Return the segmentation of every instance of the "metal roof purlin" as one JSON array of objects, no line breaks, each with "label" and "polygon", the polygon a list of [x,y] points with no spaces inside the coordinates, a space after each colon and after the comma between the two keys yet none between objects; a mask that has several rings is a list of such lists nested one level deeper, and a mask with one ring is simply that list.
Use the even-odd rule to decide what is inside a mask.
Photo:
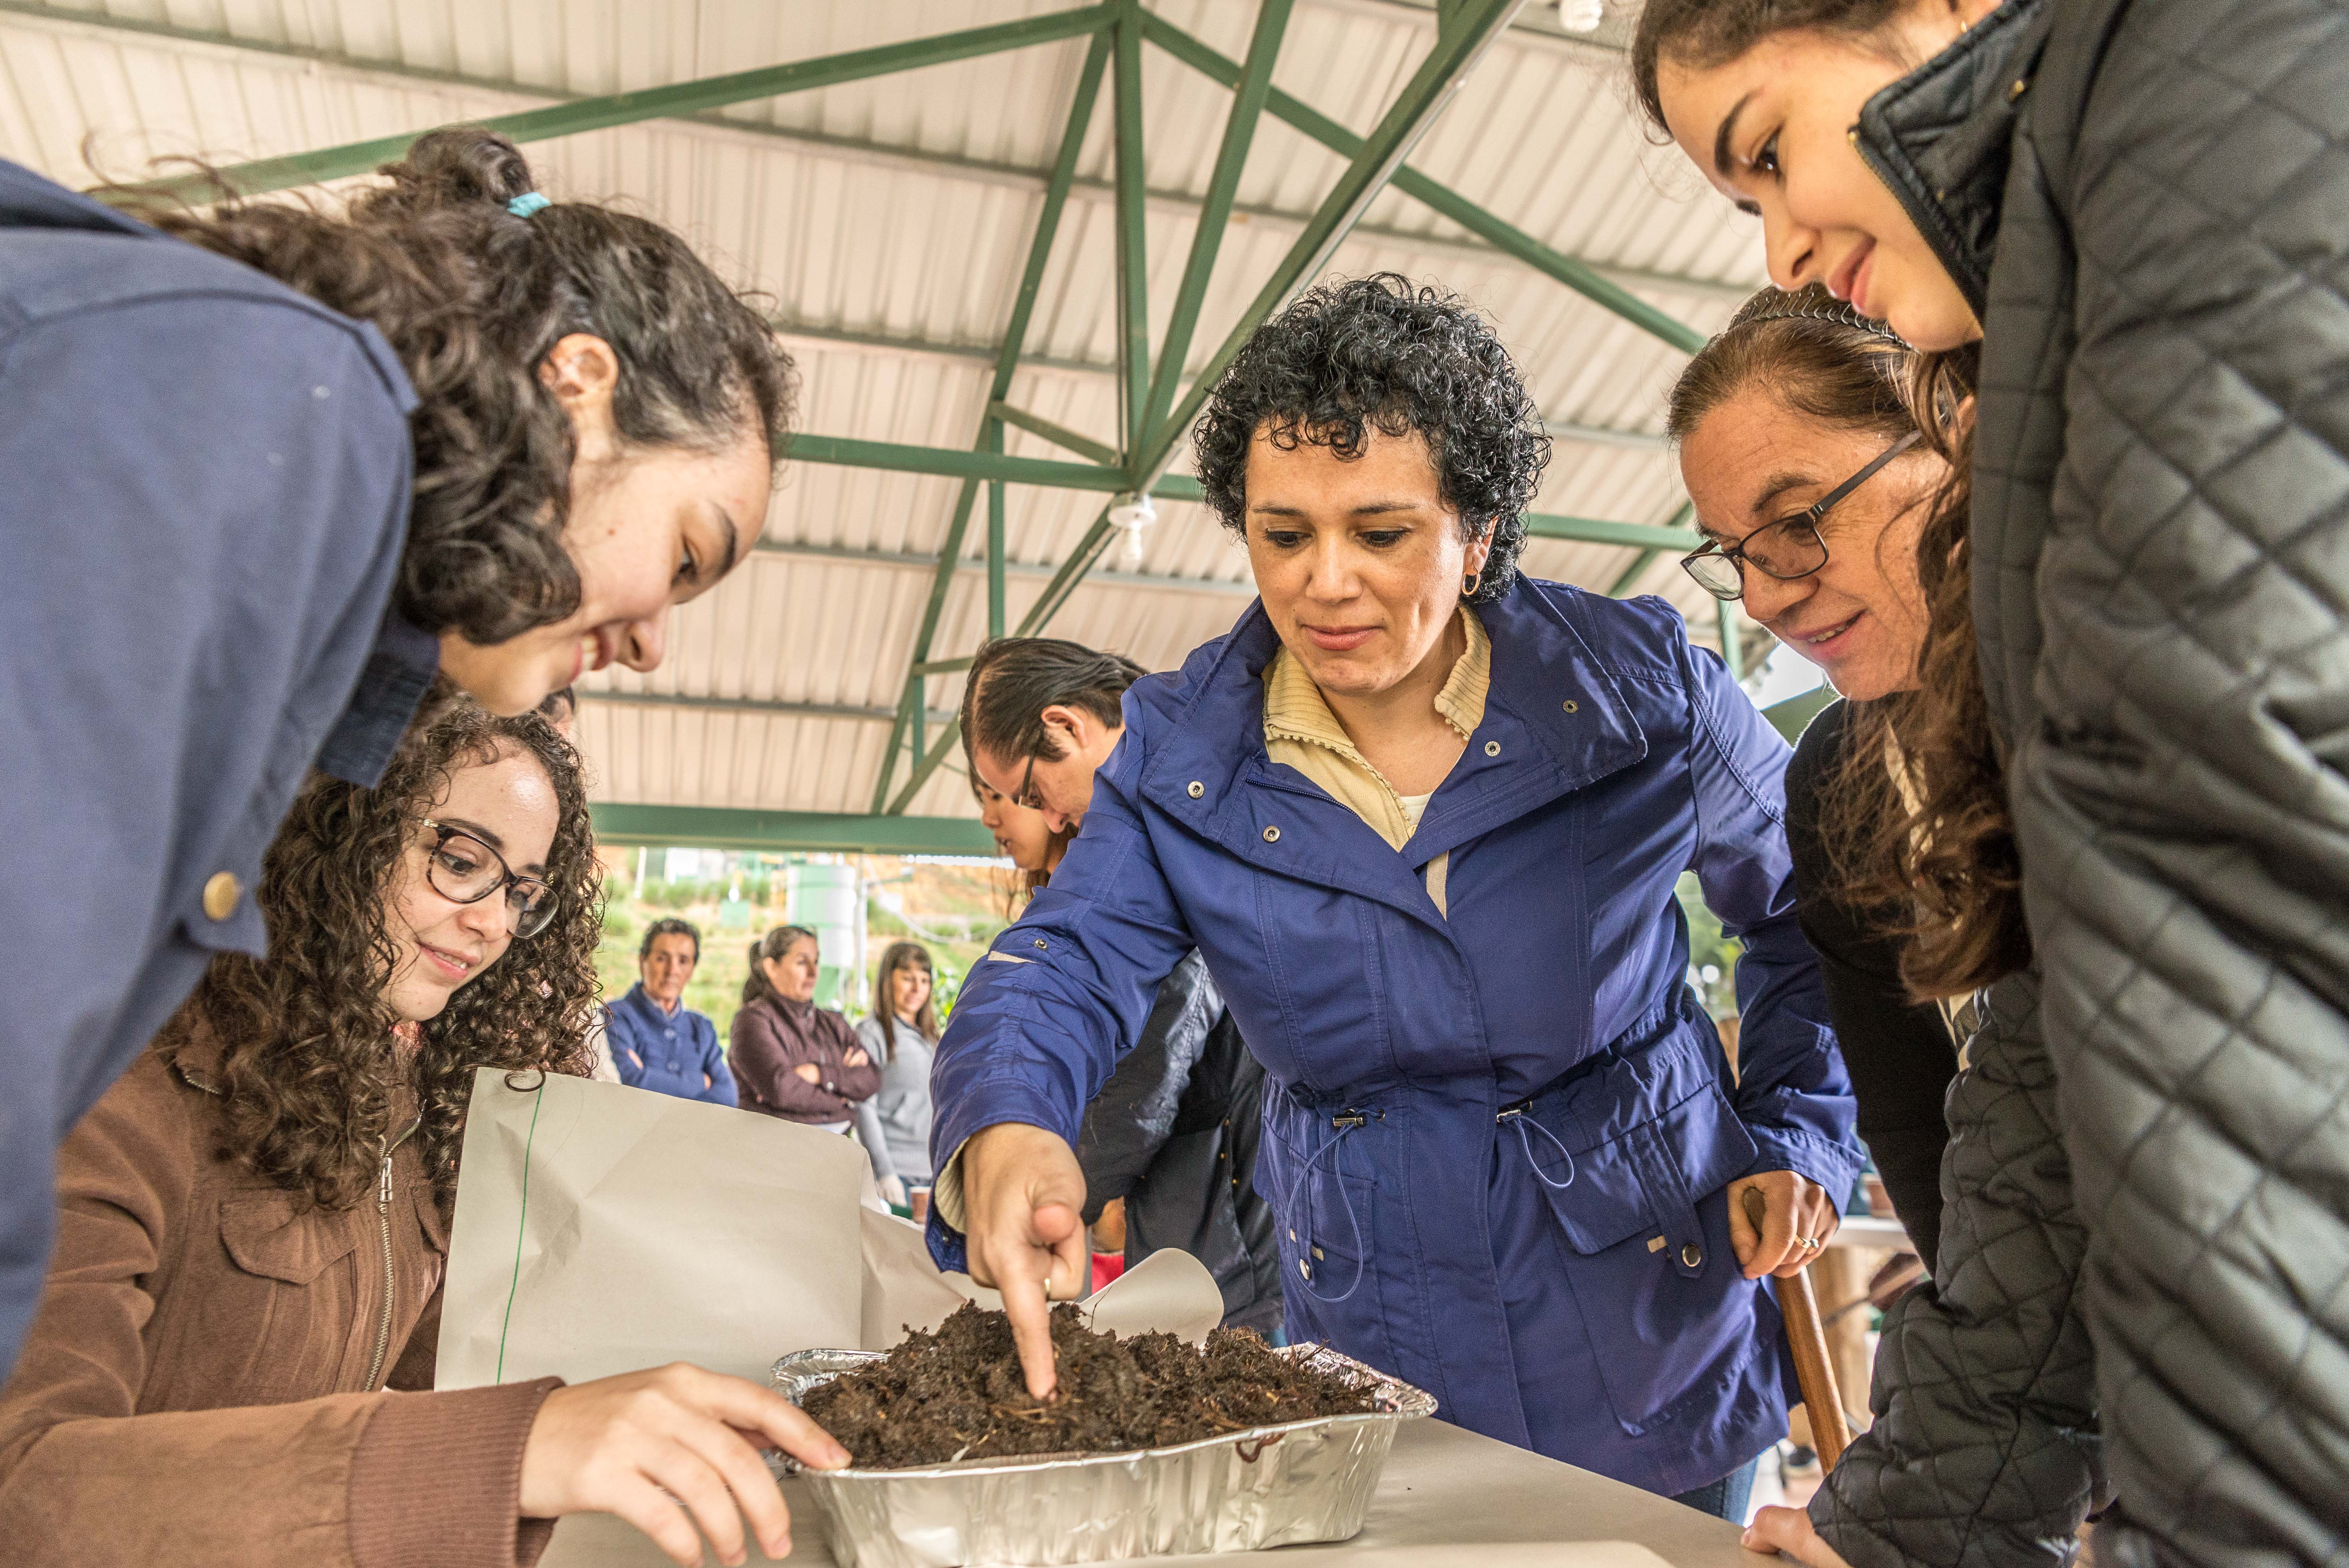
[{"label": "metal roof purlin", "polygon": [[[518,142],[539,140],[725,107],[1102,32],[1116,19],[1120,6],[1106,3],[948,34],[636,91],[588,98],[494,118],[480,122]],[[251,196],[363,173],[400,158],[424,131],[419,131],[240,164],[226,169],[129,187],[116,194],[158,193],[199,199],[223,187]]]},{"label": "metal roof purlin", "polygon": [[1525,0],[1467,0],[1369,137],[1361,139],[1346,170],[1216,354],[1210,358],[1174,413],[1153,432],[1134,470],[1138,489],[1162,473],[1212,387],[1254,331],[1312,278],[1398,169],[1464,77],[1522,5]]},{"label": "metal roof purlin", "polygon": [[[1392,185],[1485,241],[1682,350],[1692,353],[1702,346],[1705,337],[1602,274],[1587,263],[1562,254],[1422,172],[1405,166],[1394,172]],[[1240,79],[1241,67],[1175,26],[1154,16],[1145,25],[1149,40],[1183,62],[1228,88]],[[1344,157],[1358,157],[1365,139],[1286,93],[1271,93],[1267,108],[1278,119]]]},{"label": "metal roof purlin", "polygon": [[1142,428],[1146,430],[1161,424],[1171,408],[1241,177],[1270,88],[1271,76],[1285,34],[1293,0],[1261,0],[1246,66],[1237,80],[1218,152],[1165,335]]},{"label": "metal roof purlin", "polygon": [[[1096,32],[1079,77],[1068,120],[1005,332],[986,404],[1004,401],[1023,348],[1033,310],[1112,46],[1111,33]],[[966,477],[908,665],[927,661],[981,478],[975,470]],[[874,810],[882,811],[895,769],[899,745],[920,699],[916,696],[926,677],[908,674],[908,696],[899,709],[905,718],[894,729],[875,781]],[[974,456],[994,463],[1014,461],[1000,454],[1000,422],[990,413],[983,414]],[[990,497],[990,534],[995,533],[996,501]],[[1079,465],[1051,464],[1052,468],[1077,469]],[[1109,8],[1112,20],[1120,14],[1114,5]]]}]

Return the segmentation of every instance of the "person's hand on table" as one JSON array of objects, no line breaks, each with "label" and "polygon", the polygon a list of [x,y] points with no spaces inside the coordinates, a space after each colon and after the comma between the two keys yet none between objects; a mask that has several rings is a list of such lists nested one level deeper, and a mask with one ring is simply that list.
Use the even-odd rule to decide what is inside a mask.
[{"label": "person's hand on table", "polygon": [[616,1513],[651,1538],[669,1558],[687,1568],[701,1562],[703,1535],[725,1564],[746,1562],[745,1517],[766,1555],[781,1558],[791,1551],[788,1509],[752,1440],[762,1440],[816,1470],[841,1468],[850,1457],[838,1442],[774,1390],[744,1380],[681,1363],[556,1389],[548,1395],[533,1425],[523,1454],[519,1512],[524,1518],[554,1518],[585,1511]]},{"label": "person's hand on table", "polygon": [[[1756,1280],[1764,1274],[1790,1277],[1819,1254],[1840,1224],[1838,1206],[1825,1188],[1794,1172],[1778,1170],[1740,1179],[1730,1185],[1727,1195],[1732,1241],[1745,1277]],[[1746,1210],[1744,1191],[1748,1189],[1759,1190],[1765,1206],[1763,1225],[1758,1234]]]},{"label": "person's hand on table", "polygon": [[1760,1510],[1742,1538],[1742,1544],[1749,1551],[1772,1554],[1783,1554],[1810,1568],[1850,1568],[1849,1564],[1817,1534],[1807,1514],[1798,1509],[1773,1506]]},{"label": "person's hand on table", "polygon": [[1081,1219],[1086,1184],[1073,1152],[1058,1135],[1023,1123],[1000,1123],[984,1130],[966,1141],[960,1154],[968,1261],[972,1278],[1000,1292],[1030,1391],[1038,1399],[1049,1398],[1057,1387],[1057,1369],[1050,1330],[1050,1302],[1081,1298],[1092,1274],[1086,1229]]}]

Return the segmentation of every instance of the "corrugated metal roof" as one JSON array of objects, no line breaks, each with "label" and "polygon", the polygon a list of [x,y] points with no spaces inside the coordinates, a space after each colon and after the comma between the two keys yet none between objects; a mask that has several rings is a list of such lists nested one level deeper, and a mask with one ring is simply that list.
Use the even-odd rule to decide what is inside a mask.
[{"label": "corrugated metal roof", "polygon": [[[978,433],[990,371],[1086,45],[1072,41],[528,147],[550,192],[626,201],[683,230],[738,279],[771,295],[804,375],[804,428],[835,435],[966,448]],[[81,6],[0,0],[0,153],[73,183],[140,174],[160,155],[238,161],[1049,13],[1052,0],[94,0]],[[865,810],[959,485],[950,480],[794,464],[775,500],[761,553],[676,621],[670,662],[649,677],[612,672],[581,724],[602,799],[812,810]],[[1750,225],[1642,134],[1619,54],[1559,38],[1545,10],[1504,35],[1412,156],[1413,165],[1705,332],[1762,278]],[[1656,432],[1679,353],[1390,189],[1332,258],[1338,274],[1390,269],[1465,295],[1498,324],[1560,438],[1538,504],[1546,511],[1647,523],[1666,521],[1683,497]],[[1079,433],[1112,443],[1117,420],[1110,94],[1104,88],[1009,401]],[[1244,553],[1200,506],[1166,502],[1136,567],[1112,554],[1051,626],[1163,668],[1227,627],[1249,598]],[[1299,0],[1275,85],[1356,131],[1368,131],[1433,42],[1433,10],[1408,0]],[[1143,58],[1153,343],[1164,332],[1231,95],[1158,49]],[[1190,356],[1195,369],[1220,343],[1345,165],[1338,156],[1268,116],[1258,130]],[[1009,616],[1015,622],[1098,513],[1104,497],[1014,486],[1009,491]],[[934,657],[970,651],[986,630],[983,501],[941,616]],[[1247,52],[1252,0],[1158,0],[1154,12],[1234,59]],[[1526,570],[1606,589],[1634,556],[1619,548],[1533,541]],[[1661,560],[1641,582],[1679,603],[1711,641],[1713,605]],[[916,813],[969,814],[960,776],[942,771],[910,807]],[[1066,460],[1070,454],[1015,429],[1009,451]],[[933,678],[928,707],[951,710],[960,678]]]}]

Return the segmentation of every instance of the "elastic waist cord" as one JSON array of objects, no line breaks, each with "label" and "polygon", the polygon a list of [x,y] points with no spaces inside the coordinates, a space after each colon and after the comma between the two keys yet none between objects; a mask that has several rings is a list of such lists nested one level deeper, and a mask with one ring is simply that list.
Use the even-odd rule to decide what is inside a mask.
[{"label": "elastic waist cord", "polygon": [[1359,1287],[1367,1265],[1367,1250],[1342,1177],[1336,1182],[1340,1203],[1353,1237],[1357,1269],[1352,1280],[1342,1294],[1328,1296],[1314,1288],[1310,1264],[1314,1256],[1314,1234],[1309,1212],[1299,1210],[1297,1200],[1319,1165],[1348,1134],[1365,1124],[1361,1113],[1349,1113],[1334,1119],[1337,1130],[1307,1161],[1290,1187],[1281,1219],[1296,1223],[1303,1232],[1300,1255],[1306,1268],[1302,1283],[1304,1293],[1327,1305],[1338,1305],[1349,1299]]},{"label": "elastic waist cord", "polygon": [[[1506,1108],[1497,1115],[1496,1120],[1510,1122],[1515,1126],[1528,1164],[1536,1177],[1550,1189],[1561,1191],[1570,1186],[1575,1179],[1576,1168],[1572,1153],[1558,1137],[1531,1116],[1524,1106]],[[1535,1156],[1526,1130],[1528,1126],[1540,1132],[1567,1160],[1567,1174],[1564,1181],[1553,1181],[1544,1171]]]}]

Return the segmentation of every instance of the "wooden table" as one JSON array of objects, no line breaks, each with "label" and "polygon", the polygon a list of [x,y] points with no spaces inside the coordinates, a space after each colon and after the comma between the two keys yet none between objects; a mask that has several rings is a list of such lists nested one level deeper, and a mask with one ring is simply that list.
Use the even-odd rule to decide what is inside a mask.
[{"label": "wooden table", "polygon": [[[1298,1568],[1327,1560],[1332,1568],[1371,1568],[1405,1558],[1424,1563],[1454,1554],[1432,1550],[1445,1547],[1481,1549],[1458,1554],[1487,1568],[1531,1568],[1543,1562],[1600,1563],[1602,1554],[1537,1550],[1572,1542],[1624,1542],[1645,1547],[1672,1568],[1753,1568],[1784,1560],[1761,1558],[1739,1547],[1739,1528],[1610,1480],[1429,1418],[1402,1426],[1364,1532],[1352,1542],[1335,1546],[1287,1548],[1259,1559],[1268,1568]],[[647,1539],[617,1519],[601,1515],[567,1518],[558,1526],[541,1568],[665,1568],[668,1562]],[[792,1568],[832,1564],[812,1505],[796,1480],[783,1484],[795,1522]],[[1153,1559],[1160,1564],[1232,1563],[1226,1558]],[[769,1563],[753,1544],[750,1563]]]}]

